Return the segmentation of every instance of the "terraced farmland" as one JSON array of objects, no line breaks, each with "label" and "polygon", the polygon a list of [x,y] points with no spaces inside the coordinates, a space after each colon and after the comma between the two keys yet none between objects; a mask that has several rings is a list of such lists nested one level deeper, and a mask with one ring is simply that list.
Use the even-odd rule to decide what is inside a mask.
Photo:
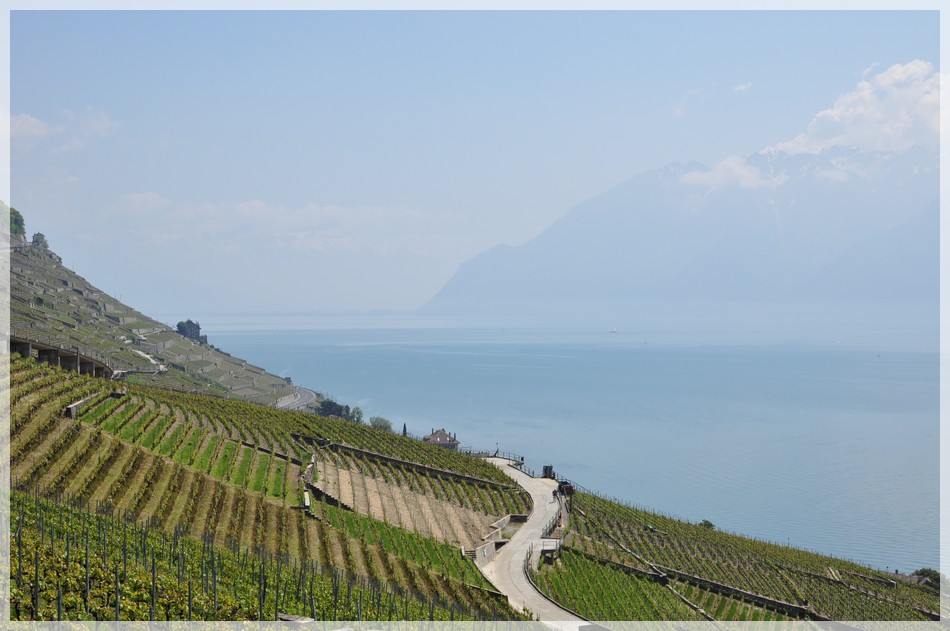
[{"label": "terraced farmland", "polygon": [[[595,585],[606,593],[619,593],[612,601],[634,602],[632,595],[618,595],[649,574],[657,585],[664,583],[711,619],[728,620],[830,619],[835,620],[934,620],[939,612],[938,592],[847,561],[792,548],[742,537],[621,504],[586,493],[576,493],[571,500],[571,528],[559,559],[538,574],[538,583],[554,598],[575,604],[583,617],[617,614],[581,600],[569,588],[581,584]],[[628,619],[651,619],[657,612],[644,605],[625,612]],[[619,565],[628,566],[630,570],[618,570]]]},{"label": "terraced farmland", "polygon": [[198,397],[165,390],[146,388],[133,388],[130,392],[174,408],[190,411],[197,417],[217,425],[217,431],[237,440],[286,456],[309,460],[315,443],[323,445],[343,445],[362,458],[388,459],[413,463],[425,468],[494,483],[509,488],[514,488],[510,480],[495,467],[481,459],[443,449],[436,449],[419,441],[365,425],[340,419],[317,417],[311,414],[284,411],[240,401],[207,397]]},{"label": "terraced farmland", "polygon": [[730,621],[780,621],[792,619],[778,611],[750,602],[713,591],[703,589],[689,583],[675,583],[676,591],[715,620]]},{"label": "terraced farmland", "polygon": [[[73,501],[116,512],[129,519],[218,546],[237,546],[297,561],[298,565],[316,564],[368,580],[397,580],[401,589],[444,600],[447,610],[470,611],[481,617],[519,617],[487,585],[471,562],[457,547],[365,517],[316,502],[304,512],[302,468],[286,425],[258,426],[246,416],[223,416],[218,401],[138,388],[116,391],[111,383],[77,375],[16,358],[12,364],[14,394],[11,455],[12,477],[19,488],[38,490],[42,494],[62,494]],[[286,415],[291,428],[314,431],[300,420],[320,421],[304,415]],[[61,412],[69,403],[86,400],[76,419],[65,418]],[[260,406],[245,404],[241,411]]]},{"label": "terraced farmland", "polygon": [[704,618],[690,608],[672,591],[661,584],[625,571],[617,566],[600,562],[569,548],[563,548],[560,555],[558,571],[541,571],[535,579],[541,589],[561,605],[592,620],[703,620]]},{"label": "terraced farmland", "polygon": [[317,452],[315,486],[322,492],[358,512],[470,550],[474,548],[489,531],[492,523],[504,515],[525,513],[530,509],[528,497],[522,491],[491,483],[466,482],[450,476],[431,473],[396,464],[391,461],[357,456],[347,450],[326,449]]},{"label": "terraced farmland", "polygon": [[435,497],[431,486],[426,490],[413,491],[399,485],[395,480],[388,482],[385,478],[368,475],[341,466],[334,462],[318,461],[316,486],[327,495],[337,499],[361,514],[471,550],[490,529],[490,525],[505,513],[484,514]]},{"label": "terraced farmland", "polygon": [[316,563],[231,545],[227,547],[213,546],[210,540],[188,539],[180,530],[169,532],[109,511],[91,511],[89,504],[49,500],[15,490],[11,499],[11,615],[16,620],[274,620],[282,613],[327,620],[461,620],[482,617],[491,613],[402,588],[394,582],[368,579]]}]

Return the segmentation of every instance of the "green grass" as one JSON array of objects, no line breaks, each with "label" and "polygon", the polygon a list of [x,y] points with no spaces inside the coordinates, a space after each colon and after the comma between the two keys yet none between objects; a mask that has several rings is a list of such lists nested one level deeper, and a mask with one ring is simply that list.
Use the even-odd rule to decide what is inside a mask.
[{"label": "green grass", "polygon": [[738,604],[737,601],[733,600],[730,605],[726,615],[726,620],[734,620],[735,618],[737,608]]},{"label": "green grass", "polygon": [[134,402],[130,400],[126,403],[124,407],[116,413],[111,414],[102,424],[102,429],[107,432],[114,434],[130,419],[144,407],[144,402]]},{"label": "green grass", "polygon": [[195,466],[200,471],[206,473],[210,471],[211,464],[220,436],[221,435],[213,435],[208,442],[207,446],[203,450]]},{"label": "green grass", "polygon": [[217,479],[224,479],[228,471],[237,448],[237,443],[229,440],[226,443],[221,456],[217,460],[212,476]]},{"label": "green grass", "polygon": [[180,424],[176,429],[167,436],[164,439],[161,443],[158,450],[161,455],[167,456],[171,456],[177,442],[186,428],[186,424]]},{"label": "green grass", "polygon": [[284,481],[287,465],[288,464],[286,460],[279,458],[275,458],[275,464],[271,478],[271,482],[268,490],[270,495],[274,497],[283,497],[284,493]]},{"label": "green grass", "polygon": [[147,449],[154,449],[159,436],[161,436],[173,419],[173,416],[165,416],[152,426],[142,438],[140,444]]},{"label": "green grass", "polygon": [[267,454],[261,454],[261,456],[258,460],[258,463],[249,487],[252,492],[261,492],[264,490],[264,486],[271,459],[271,456]]},{"label": "green grass", "polygon": [[194,452],[202,441],[206,431],[195,430],[185,444],[178,451],[172,459],[187,466],[191,464],[194,458]]},{"label": "green grass", "polygon": [[254,458],[254,454],[255,450],[250,448],[246,447],[242,448],[241,459],[231,480],[234,484],[242,487],[245,485],[247,478],[249,469]]},{"label": "green grass", "polygon": [[119,432],[119,437],[128,441],[135,442],[142,429],[154,420],[158,413],[157,411],[143,413],[136,421],[127,423]]}]

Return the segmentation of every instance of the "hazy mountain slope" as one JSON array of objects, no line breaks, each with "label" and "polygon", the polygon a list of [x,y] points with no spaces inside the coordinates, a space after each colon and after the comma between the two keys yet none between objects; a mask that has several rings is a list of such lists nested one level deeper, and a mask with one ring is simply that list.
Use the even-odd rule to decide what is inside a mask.
[{"label": "hazy mountain slope", "polygon": [[939,227],[940,223],[939,202],[935,199],[919,212],[898,226],[852,245],[830,261],[812,277],[813,285],[809,290],[812,295],[833,298],[840,287],[847,287],[850,295],[867,300],[892,300],[897,301],[936,300],[939,283],[940,241]]},{"label": "hazy mountain slope", "polygon": [[643,302],[690,303],[741,301],[779,305],[789,301],[937,301],[935,242],[927,240],[933,212],[938,190],[937,156],[922,150],[862,153],[846,148],[835,148],[816,155],[789,155],[773,151],[757,152],[743,161],[707,168],[697,164],[675,164],[640,175],[576,207],[535,238],[519,247],[498,246],[467,261],[423,310],[439,314],[542,313],[553,308],[578,313],[608,304],[615,308]]}]

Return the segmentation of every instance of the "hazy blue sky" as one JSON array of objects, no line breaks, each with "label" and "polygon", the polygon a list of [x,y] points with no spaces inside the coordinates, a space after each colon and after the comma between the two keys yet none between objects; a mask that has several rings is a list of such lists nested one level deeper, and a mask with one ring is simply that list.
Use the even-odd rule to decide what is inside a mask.
[{"label": "hazy blue sky", "polygon": [[801,151],[814,146],[819,133],[857,142],[874,137],[873,115],[852,130],[842,118],[883,102],[901,116],[914,109],[938,67],[939,18],[932,12],[16,12],[11,19],[12,204],[26,215],[28,232],[42,231],[65,262],[95,284],[150,314],[186,317],[228,310],[404,309],[419,306],[438,290],[462,261],[498,243],[521,244],[581,202],[645,170],[673,162],[700,161],[728,175],[736,157],[792,140]]}]

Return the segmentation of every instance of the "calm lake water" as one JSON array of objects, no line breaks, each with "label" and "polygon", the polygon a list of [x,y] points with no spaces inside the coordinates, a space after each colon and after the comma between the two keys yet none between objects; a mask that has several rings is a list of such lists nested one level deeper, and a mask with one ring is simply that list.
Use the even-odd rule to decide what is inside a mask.
[{"label": "calm lake water", "polygon": [[439,426],[456,433],[462,445],[521,453],[533,469],[551,463],[558,474],[632,504],[695,521],[709,519],[720,528],[859,561],[875,567],[910,571],[939,563],[939,414],[937,353],[817,346],[658,344],[624,332],[575,334],[447,330],[211,331],[209,340],[220,348],[345,403],[390,419],[395,429],[422,435]]}]

